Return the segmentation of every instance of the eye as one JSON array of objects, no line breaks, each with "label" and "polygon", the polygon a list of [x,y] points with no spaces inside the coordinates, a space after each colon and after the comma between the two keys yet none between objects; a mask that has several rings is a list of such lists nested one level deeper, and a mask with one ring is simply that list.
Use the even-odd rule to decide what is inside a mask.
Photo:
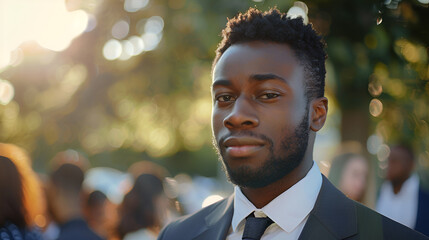
[{"label": "eye", "polygon": [[273,93],[266,93],[262,95],[259,97],[262,99],[271,99],[279,97],[279,94]]},{"label": "eye", "polygon": [[235,100],[235,98],[231,95],[222,95],[218,97],[215,99],[219,102],[230,102]]}]

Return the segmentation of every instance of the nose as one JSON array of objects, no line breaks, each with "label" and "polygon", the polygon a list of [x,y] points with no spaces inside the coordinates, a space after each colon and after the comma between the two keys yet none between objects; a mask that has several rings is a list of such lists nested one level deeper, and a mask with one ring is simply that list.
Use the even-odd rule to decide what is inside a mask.
[{"label": "nose", "polygon": [[256,127],[259,125],[259,119],[255,110],[253,106],[249,102],[248,100],[240,96],[234,103],[234,105],[231,109],[231,111],[225,118],[223,122],[226,127],[230,129],[248,129]]}]

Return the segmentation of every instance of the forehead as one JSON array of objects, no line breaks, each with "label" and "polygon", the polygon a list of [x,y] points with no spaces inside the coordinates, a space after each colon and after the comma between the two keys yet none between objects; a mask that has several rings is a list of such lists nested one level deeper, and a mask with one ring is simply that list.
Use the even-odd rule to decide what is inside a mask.
[{"label": "forehead", "polygon": [[295,71],[293,70],[303,71],[303,67],[299,63],[293,51],[288,44],[269,42],[253,41],[255,42],[240,43],[231,45],[223,54],[215,66],[213,72],[213,81],[217,77],[222,77],[246,74],[263,73],[272,73],[282,75],[282,77],[286,77]]}]

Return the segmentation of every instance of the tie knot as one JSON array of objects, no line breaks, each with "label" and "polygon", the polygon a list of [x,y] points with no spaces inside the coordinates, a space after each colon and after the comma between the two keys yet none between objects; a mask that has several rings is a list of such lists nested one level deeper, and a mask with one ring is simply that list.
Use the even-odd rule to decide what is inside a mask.
[{"label": "tie knot", "polygon": [[255,217],[254,213],[252,212],[247,218],[246,216],[246,221],[242,239],[245,240],[259,240],[265,231],[267,227],[271,225],[273,222],[270,218],[266,217],[261,217],[259,218]]}]

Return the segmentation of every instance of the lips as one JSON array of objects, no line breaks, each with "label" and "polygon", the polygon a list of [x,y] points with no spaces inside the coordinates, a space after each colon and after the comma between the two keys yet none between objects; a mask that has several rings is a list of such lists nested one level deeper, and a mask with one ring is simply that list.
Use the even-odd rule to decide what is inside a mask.
[{"label": "lips", "polygon": [[229,156],[234,157],[246,157],[251,155],[262,149],[265,144],[266,143],[262,140],[257,138],[249,137],[228,137],[223,143],[226,149],[226,152]]}]

